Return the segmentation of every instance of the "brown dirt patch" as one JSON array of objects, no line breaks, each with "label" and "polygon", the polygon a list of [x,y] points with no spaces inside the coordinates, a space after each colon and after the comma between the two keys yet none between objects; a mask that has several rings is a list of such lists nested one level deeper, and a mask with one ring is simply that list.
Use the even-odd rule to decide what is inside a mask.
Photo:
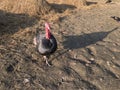
[{"label": "brown dirt patch", "polygon": [[[21,14],[12,13],[1,10],[0,13],[0,54],[0,72],[1,70],[0,77],[0,90],[119,90],[120,86],[120,42],[120,22],[113,19],[111,16],[115,16],[120,17],[120,3],[116,2],[112,4],[101,4],[104,2],[97,0],[93,1],[98,2],[97,5],[86,6],[83,8],[75,10],[69,10],[58,14],[52,15],[52,14],[41,17],[39,19],[33,16],[29,16],[27,13]],[[57,40],[58,44],[58,50],[51,56],[49,60],[51,61],[52,65],[51,67],[46,66],[41,55],[37,52],[33,44],[33,38],[38,30],[39,31],[43,32],[44,26],[44,21],[51,21],[50,23],[52,28],[52,32],[55,36]]]}]

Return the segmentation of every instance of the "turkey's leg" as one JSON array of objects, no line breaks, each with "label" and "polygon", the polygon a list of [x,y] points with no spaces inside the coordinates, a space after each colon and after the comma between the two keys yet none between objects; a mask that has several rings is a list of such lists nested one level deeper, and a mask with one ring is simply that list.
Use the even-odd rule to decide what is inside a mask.
[{"label": "turkey's leg", "polygon": [[43,56],[43,57],[45,61],[46,65],[51,66],[49,62],[48,61],[48,56]]}]

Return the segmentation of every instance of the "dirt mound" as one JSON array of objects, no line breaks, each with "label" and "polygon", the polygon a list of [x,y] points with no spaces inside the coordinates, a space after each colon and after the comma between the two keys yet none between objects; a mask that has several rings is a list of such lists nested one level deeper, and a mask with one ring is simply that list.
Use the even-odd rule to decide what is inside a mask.
[{"label": "dirt mound", "polygon": [[86,5],[86,0],[46,0],[51,3],[63,4],[72,5],[78,8],[80,8],[82,6]]},{"label": "dirt mound", "polygon": [[32,13],[32,15],[39,14],[43,14],[50,11],[51,9],[50,5],[48,5],[50,4],[45,1],[47,0],[0,0],[0,9],[8,12],[10,12],[14,13],[12,12],[17,13],[26,13],[31,15]]},{"label": "dirt mound", "polygon": [[[52,17],[54,12],[54,17],[56,14],[57,13],[63,13],[64,11],[71,10],[76,8],[80,8],[81,6],[86,5],[86,0],[66,0],[68,1],[60,0],[23,0],[25,1],[21,0],[0,0],[0,10],[7,12],[18,14],[22,14],[35,15],[35,16],[38,15],[46,15],[44,14],[48,13],[52,14]],[[51,11],[52,13],[50,13]]]}]

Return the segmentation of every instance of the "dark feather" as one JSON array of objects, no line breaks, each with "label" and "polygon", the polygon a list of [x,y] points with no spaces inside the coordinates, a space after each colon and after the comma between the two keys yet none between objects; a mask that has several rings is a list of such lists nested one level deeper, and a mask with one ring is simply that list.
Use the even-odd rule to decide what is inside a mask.
[{"label": "dark feather", "polygon": [[37,48],[40,54],[45,55],[49,55],[55,52],[57,48],[57,42],[54,36],[52,34],[50,39],[46,39],[45,34],[40,34],[36,36]]}]

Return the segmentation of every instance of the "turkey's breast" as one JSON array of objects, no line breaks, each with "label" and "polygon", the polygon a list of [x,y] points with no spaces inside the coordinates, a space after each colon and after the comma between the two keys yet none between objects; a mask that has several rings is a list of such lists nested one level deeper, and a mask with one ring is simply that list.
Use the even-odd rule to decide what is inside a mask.
[{"label": "turkey's breast", "polygon": [[46,39],[45,35],[40,35],[36,37],[37,44],[37,48],[40,54],[44,54],[45,55],[50,54],[55,52],[57,48],[57,43],[55,38],[52,34],[50,39]]}]

